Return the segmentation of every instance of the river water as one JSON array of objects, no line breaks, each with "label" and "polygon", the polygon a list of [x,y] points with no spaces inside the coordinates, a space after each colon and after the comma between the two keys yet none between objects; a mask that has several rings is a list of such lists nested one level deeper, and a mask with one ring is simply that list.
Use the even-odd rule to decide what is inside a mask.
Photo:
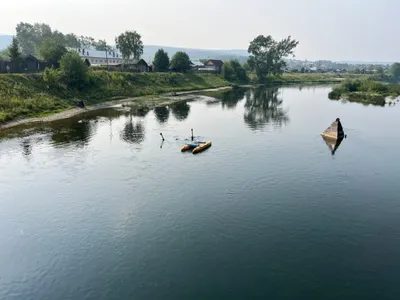
[{"label": "river water", "polygon": [[[0,300],[125,299],[383,299],[400,299],[400,222],[399,105],[380,107],[328,100],[329,87],[315,87],[291,87],[230,91],[211,96],[197,96],[192,100],[138,115],[117,107],[46,125],[3,132],[0,145]],[[339,116],[348,136],[334,154],[319,134]],[[181,153],[180,148],[189,136],[191,127],[199,139],[213,141],[213,146],[201,154]],[[166,141],[161,144],[160,131]]]}]

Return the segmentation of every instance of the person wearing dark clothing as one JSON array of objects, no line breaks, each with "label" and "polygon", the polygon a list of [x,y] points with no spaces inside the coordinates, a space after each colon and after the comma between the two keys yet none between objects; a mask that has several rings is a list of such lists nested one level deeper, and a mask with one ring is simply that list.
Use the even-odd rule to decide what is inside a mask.
[{"label": "person wearing dark clothing", "polygon": [[83,101],[79,101],[77,105],[79,108],[85,108],[84,102]]}]

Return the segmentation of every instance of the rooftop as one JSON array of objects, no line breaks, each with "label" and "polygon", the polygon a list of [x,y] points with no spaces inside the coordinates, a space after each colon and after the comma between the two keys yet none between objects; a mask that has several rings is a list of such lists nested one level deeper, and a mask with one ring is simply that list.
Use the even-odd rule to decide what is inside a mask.
[{"label": "rooftop", "polygon": [[[105,59],[106,57],[111,58],[115,58],[122,59],[122,55],[117,51],[108,51],[106,55],[106,51],[99,51],[91,49],[85,50],[86,49],[81,49],[80,52],[76,49],[69,49],[78,53],[80,56],[85,57],[101,58]],[[83,53],[84,51],[84,55]]]}]

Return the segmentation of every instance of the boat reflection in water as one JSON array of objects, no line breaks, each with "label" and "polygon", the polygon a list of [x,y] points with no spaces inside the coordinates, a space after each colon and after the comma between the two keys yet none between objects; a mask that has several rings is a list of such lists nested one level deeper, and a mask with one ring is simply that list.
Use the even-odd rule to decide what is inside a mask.
[{"label": "boat reflection in water", "polygon": [[336,155],[335,154],[337,150],[341,144],[344,138],[342,137],[343,138],[334,139],[323,136],[322,137],[323,139],[329,148],[331,152],[332,155]]}]

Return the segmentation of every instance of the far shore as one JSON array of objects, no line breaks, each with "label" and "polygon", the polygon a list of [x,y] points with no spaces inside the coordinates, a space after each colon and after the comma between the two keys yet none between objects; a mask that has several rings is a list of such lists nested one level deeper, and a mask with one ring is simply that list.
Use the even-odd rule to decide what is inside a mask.
[{"label": "far shore", "polygon": [[232,86],[224,86],[224,87],[186,91],[171,93],[166,93],[158,95],[153,95],[137,97],[106,101],[95,105],[87,106],[84,108],[72,108],[56,113],[45,116],[22,119],[0,124],[0,130],[3,130],[22,125],[27,125],[37,123],[53,122],[54,121],[66,119],[88,112],[109,108],[120,105],[124,106],[128,106],[132,108],[139,108],[143,106],[144,102],[146,103],[146,108],[151,109],[158,107],[166,106],[170,104],[191,99],[187,96],[201,92],[209,92],[232,89]]}]

